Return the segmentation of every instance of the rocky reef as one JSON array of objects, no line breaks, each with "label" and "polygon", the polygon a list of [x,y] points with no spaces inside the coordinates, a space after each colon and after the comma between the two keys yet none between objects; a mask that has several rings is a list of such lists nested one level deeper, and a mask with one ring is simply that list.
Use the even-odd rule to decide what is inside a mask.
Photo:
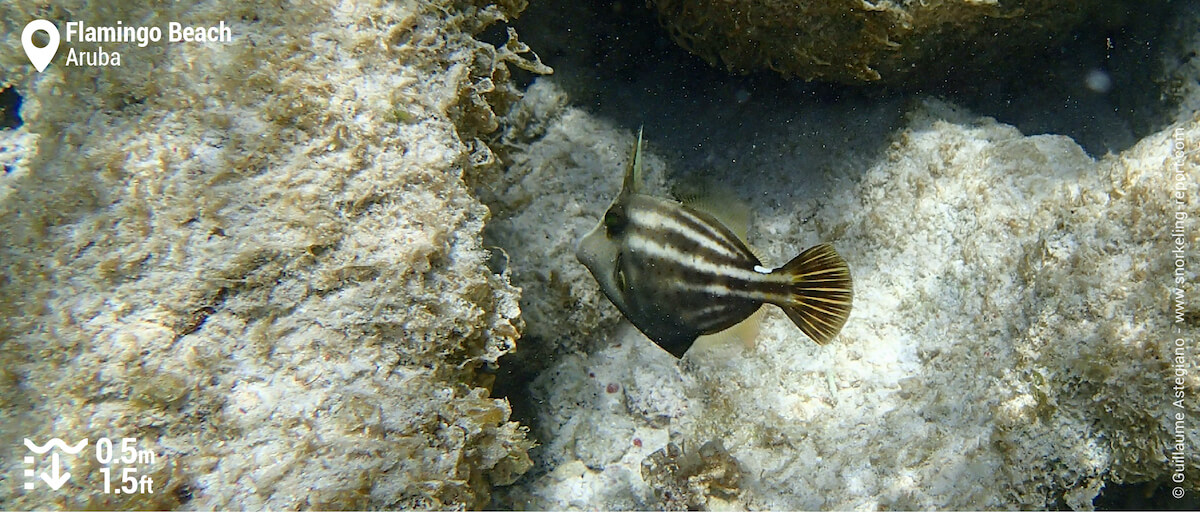
[{"label": "rocky reef", "polygon": [[[513,253],[513,282],[523,287],[528,336],[552,350],[533,359],[546,367],[530,377],[528,422],[542,446],[534,450],[535,470],[498,496],[499,506],[534,509],[859,509],[1092,508],[1098,504],[1195,505],[1195,479],[1174,483],[1174,475],[1200,476],[1200,423],[1196,306],[1188,300],[1177,313],[1167,300],[1176,270],[1167,233],[1178,229],[1187,248],[1195,248],[1199,118],[1195,110],[1197,73],[1192,27],[1200,17],[1186,10],[1173,24],[1183,36],[1167,45],[1156,82],[1172,101],[1158,128],[1118,153],[1094,157],[1067,136],[1030,133],[941,99],[855,99],[787,111],[785,90],[773,101],[787,123],[756,115],[761,97],[711,107],[708,116],[645,120],[652,193],[670,197],[705,179],[730,186],[755,211],[749,241],[768,265],[778,265],[808,246],[830,240],[849,261],[856,281],[855,311],[838,341],[821,348],[809,342],[779,311],[769,307],[755,351],[732,345],[698,348],[677,362],[622,320],[571,254],[573,240],[592,227],[620,186],[620,171],[634,134],[575,106],[556,78],[536,81],[513,111],[508,171],[486,200],[496,216],[484,234]],[[680,145],[677,130],[711,130],[727,147]],[[1178,293],[1194,298],[1196,270],[1188,264]],[[1127,485],[1156,501],[1103,497]],[[753,132],[752,143],[738,145],[742,132]],[[1179,502],[1169,496],[1174,485],[1186,496]],[[616,110],[638,110],[633,100]],[[754,119],[731,127],[725,120]],[[1176,387],[1184,400],[1172,404]]]},{"label": "rocky reef", "polygon": [[[103,494],[104,465],[89,456],[63,459],[72,479],[61,489],[0,489],[2,509],[768,509],[772,510],[1093,508],[1117,487],[1152,491],[1151,507],[1196,507],[1200,472],[1200,313],[1194,301],[1200,123],[1200,10],[1180,5],[1151,65],[1139,70],[1114,57],[1107,88],[1078,86],[1112,115],[1081,130],[1101,141],[1091,148],[1066,135],[1024,129],[948,98],[921,93],[823,92],[775,77],[723,82],[652,65],[671,45],[621,25],[636,6],[439,0],[265,5],[218,0],[146,7],[74,1],[0,5],[0,25],[11,48],[29,19],[153,25],[227,23],[237,44],[123,46],[121,68],[52,66],[37,74],[19,54],[0,53],[0,240],[0,347],[10,360],[0,371],[0,433],[8,440],[132,439],[157,460],[138,469],[154,483],[154,493]],[[778,310],[767,306],[754,348],[714,341],[675,360],[623,320],[573,254],[615,193],[638,125],[646,132],[645,192],[680,197],[716,182],[751,210],[749,242],[767,265],[779,265],[809,246],[830,241],[849,262],[857,285],[853,313],[841,335],[825,347],[813,344]],[[1112,20],[1125,3],[1094,1],[1063,7],[1045,2],[745,2],[721,20],[700,11],[717,3],[655,0],[655,14],[694,52],[737,72],[765,68],[824,81],[881,83],[985,61],[1020,69],[1024,43],[1042,48],[1084,20]],[[610,9],[612,17],[575,32],[564,18],[529,31],[508,24],[526,8],[573,15]],[[8,481],[23,482],[25,447],[0,446]],[[605,81],[581,48],[592,48],[628,79]],[[1133,84],[1153,84],[1154,109],[1136,113]],[[574,63],[555,77],[530,49]],[[1177,233],[1187,252],[1181,272],[1171,252]],[[1030,87],[1031,113],[1052,98]],[[622,36],[635,51],[610,48]],[[1185,499],[1162,498],[1178,485]],[[528,37],[540,31],[561,46]]]},{"label": "rocky reef", "polygon": [[[1170,466],[1163,451],[1173,440],[1172,414],[1200,417],[1200,382],[1188,377],[1181,410],[1166,401],[1174,352],[1162,280],[1174,272],[1160,236],[1176,222],[1172,188],[1182,186],[1190,210],[1199,191],[1194,181],[1176,182],[1168,162],[1194,169],[1197,152],[1173,153],[1173,141],[1200,142],[1200,119],[1192,115],[1121,154],[1095,160],[1066,137],[1026,134],[937,100],[912,104],[903,125],[867,170],[837,169],[833,174],[858,177],[810,198],[794,193],[796,168],[766,167],[752,180],[734,180],[757,207],[750,243],[775,264],[819,240],[833,241],[853,267],[857,292],[853,317],[836,343],[822,348],[811,344],[778,311],[769,311],[755,351],[727,345],[691,351],[679,365],[632,328],[606,320],[616,315],[589,281],[568,281],[552,297],[563,297],[563,331],[590,326],[586,354],[565,356],[537,377],[530,392],[540,407],[534,436],[546,442],[542,459],[554,470],[504,497],[528,508],[659,507],[664,501],[641,470],[652,454],[678,442],[695,447],[720,439],[741,468],[739,491],[713,496],[749,509],[890,509],[1090,507],[1105,482],[1166,481]],[[561,135],[603,132],[579,110],[560,109],[540,143],[530,146],[528,173],[549,166],[570,166],[564,175],[583,184],[607,182],[608,193],[562,196],[559,181],[527,180],[520,217],[545,208],[567,212],[571,229],[598,213],[619,187],[616,160]],[[543,246],[540,268],[568,274],[577,265],[565,247]],[[1187,341],[1200,334],[1192,308],[1181,328]],[[589,147],[627,148],[630,134],[611,131],[610,144]],[[1194,443],[1189,445],[1187,474],[1200,472]],[[679,504],[693,507],[712,498],[676,498]],[[553,286],[513,271],[540,291]],[[1191,442],[1200,436],[1195,422],[1182,435]],[[1197,356],[1189,352],[1182,366],[1194,370]],[[1194,217],[1183,222],[1194,245]],[[538,84],[526,100],[550,85]],[[528,190],[545,183],[546,194]]]},{"label": "rocky reef", "polygon": [[[771,70],[795,77],[848,83],[920,81],[943,76],[954,68],[980,70],[1013,60],[1027,59],[1032,53],[1049,47],[1083,21],[1101,25],[1123,9],[1118,3],[1102,0],[1064,3],[1051,0],[1023,0],[1011,2],[983,2],[971,0],[948,0],[913,2],[846,0],[829,1],[785,0],[655,0],[651,1],[675,42],[709,62],[735,72]],[[1131,4],[1140,9],[1151,8],[1140,4]]]},{"label": "rocky reef", "polygon": [[[378,4],[194,2],[146,5],[67,1],[0,5],[5,47],[20,48],[21,29],[31,19],[166,27],[168,22],[231,27],[231,43],[104,45],[124,54],[119,68],[67,66],[61,57],[40,75],[16,51],[0,54],[0,88],[20,94],[20,125],[2,132],[5,170],[0,179],[0,344],[7,361],[0,375],[0,428],[6,483],[0,497],[2,509],[430,509],[483,507],[493,486],[510,483],[530,465],[525,430],[510,420],[508,402],[490,397],[490,368],[520,336],[518,289],[490,269],[480,236],[489,211],[471,196],[462,176],[490,154],[476,136],[496,129],[495,114],[515,97],[507,65],[542,68],[518,55],[519,41],[496,47],[473,37],[486,27],[519,14],[525,2],[473,3],[431,1]],[[152,493],[103,494],[100,463],[88,456],[99,438],[131,438],[158,457],[137,470],[153,482]],[[62,489],[22,489],[22,437],[42,443],[53,437],[92,440],[85,454],[61,462],[73,476]],[[36,472],[50,472],[50,462],[38,460]]]}]

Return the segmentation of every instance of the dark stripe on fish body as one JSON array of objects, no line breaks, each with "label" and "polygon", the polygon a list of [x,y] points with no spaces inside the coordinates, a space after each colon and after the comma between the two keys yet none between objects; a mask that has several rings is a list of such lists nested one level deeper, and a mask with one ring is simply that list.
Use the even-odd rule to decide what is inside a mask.
[{"label": "dark stripe on fish body", "polygon": [[686,286],[697,288],[710,285],[716,285],[735,290],[747,288],[747,282],[733,275],[737,270],[751,271],[732,264],[707,261],[699,258],[699,265],[711,265],[712,269],[697,268],[694,262],[678,260],[676,255],[660,255],[655,253],[654,247],[659,247],[666,251],[686,255],[698,253],[682,247],[674,247],[667,243],[646,238],[640,234],[633,234],[627,239],[631,250],[637,250],[640,257],[649,265],[656,269],[656,275],[671,278],[670,283],[679,285],[678,289],[689,294],[704,294],[712,297],[716,294],[687,290]]},{"label": "dark stripe on fish body", "polygon": [[[733,272],[722,272],[721,269],[750,270],[760,262],[750,253],[725,241],[723,249],[738,256],[732,257],[713,249],[711,240],[695,232],[682,232],[639,224],[631,229],[627,236],[629,249],[636,252],[649,253],[653,251],[670,253],[672,255],[660,257],[673,267],[684,267],[708,275],[715,273],[730,276]],[[694,266],[697,261],[701,267],[708,267],[713,269],[701,269]]]},{"label": "dark stripe on fish body", "polygon": [[722,264],[747,264],[751,267],[760,263],[757,259],[731,231],[718,224],[705,224],[702,216],[694,212],[689,215],[683,211],[684,207],[660,200],[638,198],[630,204],[630,219],[635,220],[639,210],[649,215],[656,215],[678,224],[681,231],[672,226],[651,225],[635,222],[636,226],[647,234],[651,238],[661,240],[669,240],[673,246],[687,254],[695,254],[710,262]]},{"label": "dark stripe on fish body", "polygon": [[705,215],[697,212],[689,211],[679,205],[666,205],[662,203],[655,205],[661,215],[668,216],[692,230],[697,240],[703,239],[706,243],[711,242],[715,244],[726,252],[737,255],[736,260],[740,261],[744,259],[757,260],[732,232],[718,223],[713,219],[705,219]]},{"label": "dark stripe on fish body", "polygon": [[[762,273],[755,270],[761,263],[730,230],[700,213],[686,211],[680,206],[659,200],[636,198],[629,206],[631,225],[626,235],[627,247],[651,272],[661,300],[671,305],[680,324],[705,333],[714,332],[740,322],[761,304],[800,305],[822,314],[804,322],[817,331],[825,332],[837,329],[826,321],[825,316],[834,317],[839,307],[849,304],[849,292],[841,287],[849,274],[841,270],[821,270],[798,276]],[[803,262],[816,266],[830,258],[819,252]]]},{"label": "dark stripe on fish body", "polygon": [[[685,260],[697,260],[711,266],[741,268],[752,268],[758,263],[746,259],[744,255],[732,257],[714,250],[708,241],[694,238],[694,234],[683,234],[676,232],[656,229],[637,227],[631,235],[640,238],[644,241],[661,246],[666,250],[676,253]],[[686,261],[680,260],[678,265],[684,265]]]},{"label": "dark stripe on fish body", "polygon": [[[679,317],[679,323],[707,333],[714,327],[726,327],[740,321],[748,315],[747,308],[756,307],[762,301],[750,297],[746,292],[748,285],[746,281],[720,273],[719,269],[736,269],[735,265],[721,265],[716,272],[692,267],[691,263],[680,262],[669,256],[655,254],[648,245],[667,246],[655,241],[645,239],[639,234],[630,236],[627,241],[631,250],[636,250],[638,257],[646,267],[655,269],[654,279],[661,280],[658,284],[661,289],[659,300],[671,305]],[[692,290],[707,286],[720,286],[729,290],[725,293]],[[718,311],[702,313],[707,309],[719,305],[723,307]]]},{"label": "dark stripe on fish body", "polygon": [[[705,219],[706,214],[695,211],[676,203],[652,198],[645,198],[637,203],[637,207],[643,207],[666,218],[673,219],[689,228],[693,231],[706,237],[720,241],[730,241],[730,234],[725,232],[719,224]],[[730,242],[728,247],[736,252],[739,248],[737,244]]]},{"label": "dark stripe on fish body", "polygon": [[[782,283],[770,283],[768,275],[755,273],[752,269],[740,269],[745,276],[762,277],[753,281],[720,273],[719,269],[740,270],[735,266],[720,266],[716,272],[698,269],[665,256],[650,254],[646,247],[641,247],[646,266],[662,270],[656,272],[656,276],[663,280],[660,300],[672,305],[677,312],[679,322],[703,333],[710,333],[722,330],[743,320],[766,300],[775,299],[785,301],[789,296],[782,294],[789,285]],[[726,288],[724,292],[693,290],[709,286]]]},{"label": "dark stripe on fish body", "polygon": [[[758,265],[757,261],[724,262],[704,258],[704,252],[693,249],[697,242],[689,240],[684,243],[662,239],[656,239],[639,231],[630,234],[627,240],[630,249],[639,254],[642,258],[655,261],[662,264],[662,273],[669,269],[675,273],[674,278],[683,284],[698,288],[709,285],[720,285],[732,290],[738,297],[750,299],[749,293],[768,294],[774,297],[782,295],[791,287],[790,283],[782,282],[776,277],[755,271],[754,267]],[[660,255],[655,252],[667,252],[671,255]]]},{"label": "dark stripe on fish body", "polygon": [[687,312],[683,320],[703,333],[710,333],[716,328],[737,323],[744,319],[743,309],[736,305],[724,303],[719,303],[709,308],[703,308]]}]

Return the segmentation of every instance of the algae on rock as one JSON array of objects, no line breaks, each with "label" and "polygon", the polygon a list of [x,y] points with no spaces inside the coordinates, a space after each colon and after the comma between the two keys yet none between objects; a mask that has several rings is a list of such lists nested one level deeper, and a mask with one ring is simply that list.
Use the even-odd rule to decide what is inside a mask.
[{"label": "algae on rock", "polygon": [[[520,332],[518,290],[489,269],[480,234],[488,214],[462,181],[465,170],[490,153],[477,138],[496,128],[494,111],[515,100],[506,65],[538,66],[519,57],[519,42],[499,50],[473,37],[490,24],[517,15],[525,2],[481,3],[412,0],[375,5],[322,2],[280,5],[216,0],[148,6],[78,1],[3,4],[0,15],[6,47],[20,48],[21,27],[33,18],[111,25],[121,20],[165,27],[168,21],[207,26],[223,21],[234,33],[234,43],[121,45],[121,68],[65,67],[61,58],[39,75],[14,51],[0,55],[3,83],[23,96],[22,126],[0,133],[22,150],[5,153],[7,173],[0,177],[0,259],[5,292],[0,297],[0,346],[10,360],[0,380],[5,413],[0,428],[6,440],[133,438],[158,456],[152,496],[99,494],[99,468],[83,459],[65,462],[74,478],[62,489],[7,487],[0,494],[3,509],[286,509],[465,508],[486,506],[491,486],[510,483],[529,467],[529,443],[504,400],[489,397],[484,368],[512,349]],[[4,445],[5,473],[21,475],[19,446]]]}]

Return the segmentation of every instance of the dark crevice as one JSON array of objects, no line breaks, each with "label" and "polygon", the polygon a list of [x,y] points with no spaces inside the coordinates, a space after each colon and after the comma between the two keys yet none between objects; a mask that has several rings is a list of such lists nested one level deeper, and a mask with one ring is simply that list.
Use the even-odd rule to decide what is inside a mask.
[{"label": "dark crevice", "polygon": [[0,129],[12,129],[19,128],[23,122],[20,113],[20,109],[22,102],[22,96],[12,87],[0,90]]},{"label": "dark crevice", "polygon": [[[1172,15],[1180,8],[1178,3],[1116,0],[1096,6],[1090,19],[1075,29],[1003,61],[970,59],[960,66],[948,66],[946,72],[891,86],[872,84],[854,86],[787,79],[769,72],[732,76],[682,49],[670,39],[650,8],[639,2],[546,3],[534,5],[514,24],[525,42],[538,51],[544,62],[556,69],[552,78],[570,94],[573,103],[628,127],[657,125],[692,132],[675,143],[678,154],[684,154],[717,125],[769,126],[758,116],[765,110],[803,123],[807,110],[838,103],[868,107],[882,98],[912,98],[931,95],[939,96],[1016,127],[1028,135],[1048,133],[1068,135],[1093,155],[1122,151],[1165,125],[1164,116],[1173,107],[1158,80],[1165,50],[1162,44]],[[744,104],[745,119],[729,119],[728,104]],[[533,78],[519,73],[515,77],[519,82]]]},{"label": "dark crevice", "polygon": [[1093,502],[1094,507],[1101,511],[1126,511],[1130,510],[1149,511],[1178,510],[1193,511],[1200,510],[1200,498],[1194,493],[1188,492],[1178,499],[1172,496],[1178,485],[1164,481],[1160,482],[1149,482],[1121,484],[1107,483]]},{"label": "dark crevice", "polygon": [[1174,106],[1158,80],[1163,75],[1164,53],[1172,50],[1163,47],[1171,15],[1180,8],[1167,2],[1111,1],[1095,9],[1094,15],[1073,31],[1055,39],[1025,60],[1001,63],[994,69],[984,68],[949,76],[923,89],[949,98],[981,114],[1015,126],[1028,135],[1049,133],[1069,136],[1093,156],[1119,152],[1132,146],[1145,136],[1160,130],[1170,122],[1168,114]]}]

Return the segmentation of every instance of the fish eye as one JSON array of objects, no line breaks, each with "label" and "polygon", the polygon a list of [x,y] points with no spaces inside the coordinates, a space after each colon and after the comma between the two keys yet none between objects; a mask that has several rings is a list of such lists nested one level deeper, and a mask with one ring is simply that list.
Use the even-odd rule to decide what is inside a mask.
[{"label": "fish eye", "polygon": [[606,212],[603,219],[604,225],[609,236],[613,236],[620,235],[623,231],[627,223],[627,220],[622,209],[615,206]]}]

